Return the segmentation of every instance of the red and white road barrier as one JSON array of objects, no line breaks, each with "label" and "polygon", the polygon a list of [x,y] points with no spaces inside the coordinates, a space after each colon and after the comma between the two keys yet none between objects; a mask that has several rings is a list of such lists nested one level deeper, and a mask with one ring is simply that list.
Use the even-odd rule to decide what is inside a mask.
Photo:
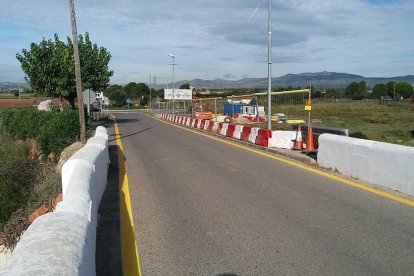
[{"label": "red and white road barrier", "polygon": [[228,127],[229,124],[227,123],[222,123],[222,126],[220,130],[220,134],[224,136],[226,136],[227,131]]},{"label": "red and white road barrier", "polygon": [[243,130],[243,125],[236,125],[235,128],[233,135],[233,138],[240,140],[241,139],[241,135]]},{"label": "red and white road barrier", "polygon": [[162,113],[161,117],[166,120],[189,127],[212,132],[228,137],[231,137],[236,139],[245,141],[265,147],[275,147],[279,148],[292,149],[294,145],[294,141],[296,137],[296,131],[272,131],[255,127],[231,124],[223,122],[219,122],[211,120],[195,119],[183,116],[179,116],[166,113]]},{"label": "red and white road barrier", "polygon": [[210,123],[210,120],[205,120],[205,122],[203,130],[207,131]]},{"label": "red and white road barrier", "polygon": [[233,137],[233,136],[235,129],[236,125],[232,124],[229,124],[227,129],[226,136],[229,137]]},{"label": "red and white road barrier", "polygon": [[272,130],[266,129],[259,129],[258,132],[258,134],[255,141],[255,144],[265,147],[268,147],[268,139],[272,137]]},{"label": "red and white road barrier", "polygon": [[258,135],[259,129],[261,128],[256,127],[252,127],[250,133],[249,138],[248,136],[248,141],[251,143],[255,144],[256,140],[256,138]]}]

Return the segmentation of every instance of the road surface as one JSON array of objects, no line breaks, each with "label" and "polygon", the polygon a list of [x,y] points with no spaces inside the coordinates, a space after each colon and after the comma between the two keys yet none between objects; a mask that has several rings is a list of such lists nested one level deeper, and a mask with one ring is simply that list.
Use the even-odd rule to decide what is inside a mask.
[{"label": "road surface", "polygon": [[414,275],[414,208],[373,194],[298,168],[164,123],[139,113],[117,113],[117,117],[123,144],[129,182],[136,239],[138,244],[142,275]]}]

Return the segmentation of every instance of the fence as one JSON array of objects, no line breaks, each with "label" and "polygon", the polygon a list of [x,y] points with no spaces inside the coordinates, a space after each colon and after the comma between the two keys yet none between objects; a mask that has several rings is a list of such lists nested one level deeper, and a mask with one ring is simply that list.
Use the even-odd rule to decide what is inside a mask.
[{"label": "fence", "polygon": [[[234,119],[241,110],[231,110],[230,112],[224,108],[226,103],[255,106],[257,111],[262,106],[265,114],[268,114],[268,106],[267,93],[252,93],[254,94],[240,95],[234,95],[225,97],[205,98],[199,98],[192,101],[175,101],[175,115],[192,116],[193,107],[198,107],[203,112],[211,112],[215,118],[222,114]],[[293,123],[304,122],[307,118],[307,112],[304,111],[305,100],[309,98],[310,89],[297,90],[276,92],[272,92],[271,97],[272,119],[277,121],[282,120],[288,120]],[[156,111],[158,114],[163,113],[167,113],[172,114],[172,101],[159,102]]]}]

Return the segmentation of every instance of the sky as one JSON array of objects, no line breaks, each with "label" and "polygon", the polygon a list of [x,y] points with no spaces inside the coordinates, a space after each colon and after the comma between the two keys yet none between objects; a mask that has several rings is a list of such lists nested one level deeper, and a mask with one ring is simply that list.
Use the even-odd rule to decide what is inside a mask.
[{"label": "sky", "polygon": [[[149,82],[148,73],[156,77],[156,83],[172,82],[172,60],[167,54],[175,55],[175,80],[214,79],[238,80],[247,77],[267,77],[268,33],[268,0],[81,0],[75,0],[78,34],[89,32],[91,41],[108,49],[112,56],[109,66],[115,72],[110,83]],[[272,0],[272,68],[274,77],[295,73],[330,71],[358,74],[367,77],[388,77],[414,74],[414,0]],[[22,81],[24,76],[15,55],[30,47],[30,43],[52,38],[56,32],[62,40],[71,35],[69,7],[67,0],[45,0],[37,1],[16,0],[2,2],[0,12],[0,81]]]}]

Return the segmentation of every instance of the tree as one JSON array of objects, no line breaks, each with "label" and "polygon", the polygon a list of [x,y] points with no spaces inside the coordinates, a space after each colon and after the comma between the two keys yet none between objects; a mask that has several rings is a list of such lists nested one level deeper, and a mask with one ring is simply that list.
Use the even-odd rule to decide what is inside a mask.
[{"label": "tree", "polygon": [[345,94],[350,98],[354,100],[360,100],[364,98],[365,94],[366,87],[366,83],[365,81],[362,81],[358,82],[353,82],[350,84],[348,86],[345,91]]},{"label": "tree", "polygon": [[128,95],[124,92],[121,91],[121,90],[117,90],[113,92],[109,95],[109,99],[115,101],[119,104],[120,104],[124,101],[123,100],[127,99]]},{"label": "tree", "polygon": [[190,89],[190,84],[188,83],[184,83],[186,84],[182,84],[179,88],[180,89]]},{"label": "tree", "polygon": [[388,92],[387,86],[384,84],[376,84],[373,89],[373,93],[372,93],[374,98],[381,98],[382,96],[386,96]]},{"label": "tree", "polygon": [[410,83],[404,82],[398,82],[396,85],[396,93],[405,98],[410,98],[414,93],[413,87]]},{"label": "tree", "polygon": [[396,82],[392,81],[391,81],[386,84],[387,90],[388,97],[389,96],[393,98],[394,97],[394,93],[396,85]]},{"label": "tree", "polygon": [[138,83],[136,86],[136,87],[138,94],[140,97],[144,95],[149,95],[149,91],[150,91],[148,86],[144,83]]},{"label": "tree", "polygon": [[139,97],[139,92],[137,88],[137,83],[133,82],[130,82],[123,88],[124,92],[130,97]]},{"label": "tree", "polygon": [[105,96],[110,97],[111,94],[118,91],[122,91],[122,86],[120,85],[110,85],[109,87],[104,90],[104,94]]},{"label": "tree", "polygon": [[[76,96],[75,67],[74,69],[73,46],[69,36],[66,44],[60,40],[56,33],[53,40],[47,40],[43,39],[39,44],[32,43],[29,50],[23,49],[21,54],[16,55],[17,60],[21,63],[22,70],[26,75],[25,79],[35,91],[53,97],[62,97],[68,100],[73,108]],[[103,47],[99,47],[91,42],[89,38],[89,34],[85,32],[85,36],[79,35],[79,52],[81,65],[82,85],[82,89],[102,90],[108,87],[110,78],[113,74],[113,71],[109,70],[108,64],[111,57],[110,53]]]}]

